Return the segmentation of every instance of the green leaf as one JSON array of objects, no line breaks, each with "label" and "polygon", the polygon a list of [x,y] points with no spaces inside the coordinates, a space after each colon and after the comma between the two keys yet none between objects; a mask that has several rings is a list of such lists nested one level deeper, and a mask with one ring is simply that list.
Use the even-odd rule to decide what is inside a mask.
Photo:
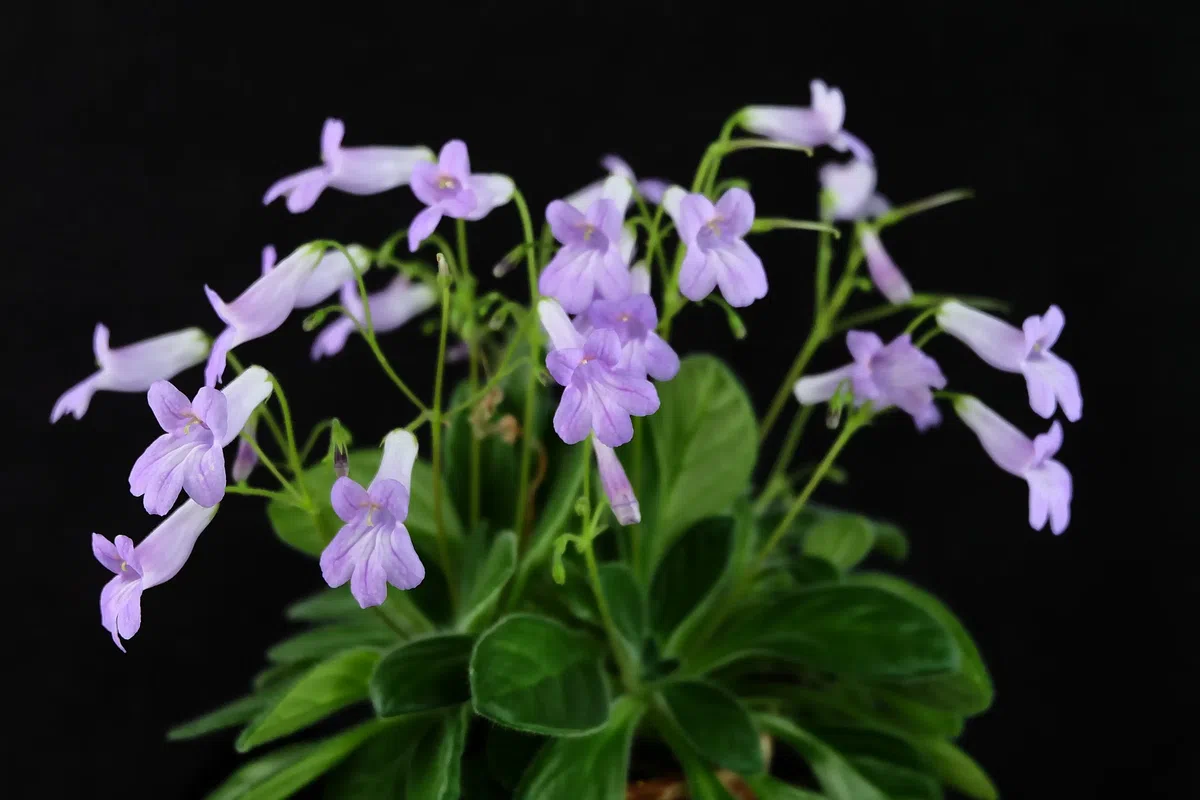
[{"label": "green leaf", "polygon": [[413,751],[407,775],[405,797],[409,800],[458,800],[460,793],[461,763],[470,710],[465,707],[447,714],[430,726]]},{"label": "green leaf", "polygon": [[731,371],[717,358],[702,355],[685,357],[674,380],[659,384],[660,412],[648,418],[646,426],[652,438],[657,465],[657,487],[653,511],[647,515],[643,580],[647,579],[677,536],[705,517],[722,514],[746,491],[757,457],[757,421],[748,395]]},{"label": "green leaf", "polygon": [[824,796],[804,789],[787,784],[776,778],[766,774],[745,777],[746,781],[759,800],[825,800]]},{"label": "green leaf", "polygon": [[635,659],[639,659],[642,651],[642,643],[647,635],[646,602],[629,566],[619,562],[604,563],[598,568],[599,580],[617,631],[629,646],[631,654]]},{"label": "green leaf", "polygon": [[815,736],[847,757],[870,757],[917,771],[925,771],[928,767],[928,762],[915,746],[904,737],[893,735],[882,730],[858,726],[830,726],[811,730]]},{"label": "green leaf", "polygon": [[377,714],[385,718],[458,705],[470,699],[468,665],[474,641],[471,636],[456,634],[435,634],[400,645],[389,651],[379,660],[369,678],[369,695]]},{"label": "green leaf", "polygon": [[883,791],[890,800],[942,800],[943,794],[939,783],[933,778],[919,771],[882,760],[864,756],[849,757],[849,763],[862,775],[874,785]]},{"label": "green leaf", "polygon": [[470,681],[474,706],[477,713],[499,723],[530,732],[558,736],[574,736],[589,733],[604,725],[609,713],[609,691],[602,667],[602,651],[591,637],[568,628],[553,619],[531,614],[516,614],[503,618],[478,639],[470,660]]},{"label": "green leaf", "polygon": [[296,744],[275,751],[246,764],[233,773],[224,783],[208,796],[207,800],[281,800],[290,796],[339,763],[363,743],[383,730],[387,723],[375,721],[364,724],[318,742]]},{"label": "green leaf", "polygon": [[849,570],[865,558],[874,545],[875,536],[870,524],[865,518],[850,514],[822,515],[806,532],[802,544],[802,553],[823,558],[843,571]]},{"label": "green leaf", "polygon": [[709,761],[743,775],[761,773],[764,767],[758,732],[755,728],[749,714],[736,697],[716,685],[701,681],[689,680],[669,683],[661,688],[660,694],[682,733],[694,750]]},{"label": "green leaf", "polygon": [[837,582],[841,577],[838,567],[823,557],[816,555],[800,555],[789,561],[788,568],[792,576],[798,584],[803,585],[832,582]]},{"label": "green leaf", "polygon": [[[481,517],[495,523],[508,524],[515,519],[518,502],[519,474],[519,446],[507,443],[497,435],[490,435],[479,441],[480,507]],[[461,519],[469,519],[471,490],[470,484],[471,445],[476,441],[470,418],[472,409],[468,408],[455,416],[446,431],[444,441],[447,489]],[[523,420],[524,408],[514,402],[511,392],[518,376],[515,372],[500,384],[505,394],[490,423],[494,423],[506,414],[512,414],[519,420]],[[464,381],[456,387],[447,405],[453,408],[469,397],[469,385]]]},{"label": "green leaf", "polygon": [[301,633],[272,646],[266,653],[268,660],[278,663],[294,663],[320,659],[351,648],[366,646],[377,647],[387,647],[396,643],[398,634],[388,628],[377,624],[377,619],[350,624],[321,626]]},{"label": "green leaf", "polygon": [[[317,557],[343,524],[331,507],[330,494],[335,478],[331,465],[319,464],[304,471],[302,481],[316,507],[315,515],[284,502],[273,500],[267,506],[268,517],[275,532],[284,542],[305,553]],[[430,464],[422,459],[414,464],[411,481],[409,513],[405,523],[419,552],[437,552],[436,533],[432,503],[433,476]],[[350,452],[350,477],[366,487],[372,480],[382,458],[382,450],[378,448],[363,448]],[[461,546],[462,529],[459,517],[448,504],[443,510],[445,530],[455,547]]]},{"label": "green leaf", "polygon": [[654,630],[665,638],[712,593],[730,561],[734,542],[734,520],[730,517],[710,517],[697,523],[673,543],[656,569],[650,587],[650,613]]},{"label": "green leaf", "polygon": [[872,519],[875,537],[875,549],[880,551],[894,560],[899,562],[906,560],[909,550],[909,543],[907,537],[899,527],[892,524]]},{"label": "green leaf", "polygon": [[476,632],[483,627],[493,611],[504,588],[515,572],[517,561],[517,540],[515,534],[510,531],[505,531],[495,538],[486,559],[478,571],[467,595],[464,605],[465,611],[460,618],[458,626],[461,630]]},{"label": "green leaf", "polygon": [[916,741],[917,746],[928,760],[934,772],[943,783],[970,797],[980,800],[997,800],[999,793],[993,782],[981,766],[968,755],[952,743],[939,739],[928,738]]},{"label": "green leaf", "polygon": [[969,633],[953,613],[934,596],[896,577],[880,573],[864,573],[853,577],[852,582],[860,586],[873,587],[890,592],[925,611],[935,619],[949,632],[962,656],[956,670],[948,674],[909,681],[893,688],[898,692],[936,708],[969,715],[980,713],[991,705],[994,695],[993,683],[976,646]]},{"label": "green leaf", "polygon": [[379,651],[367,647],[343,652],[320,663],[296,682],[263,714],[243,730],[235,745],[239,752],[245,752],[259,745],[290,734],[367,697],[368,678],[379,657]]},{"label": "green leaf", "polygon": [[667,713],[659,713],[653,716],[659,732],[673,752],[683,770],[688,787],[688,793],[691,800],[733,800],[732,796],[716,776],[714,772],[696,751],[674,717]]},{"label": "green leaf", "polygon": [[290,683],[313,666],[313,662],[308,660],[291,662],[273,663],[255,675],[252,684],[255,691],[260,692],[267,689],[273,689]]},{"label": "green leaf", "polygon": [[261,694],[254,694],[233,701],[213,711],[170,729],[167,734],[167,739],[173,741],[185,740],[199,737],[215,731],[241,725],[256,716],[269,701],[271,697]]},{"label": "green leaf", "polygon": [[759,726],[796,750],[808,763],[829,800],[889,800],[886,796],[834,750],[815,736],[785,719],[771,715],[760,715],[756,718]]},{"label": "green leaf", "polygon": [[317,622],[344,622],[349,618],[355,621],[371,617],[371,613],[361,608],[349,590],[349,584],[338,588],[322,590],[290,605],[285,612],[287,619],[296,621]]},{"label": "green leaf", "polygon": [[627,696],[619,699],[612,705],[612,713],[603,728],[589,735],[552,740],[543,748],[535,761],[527,770],[514,796],[522,800],[608,800],[625,797],[633,735],[643,711],[641,704]]},{"label": "green leaf", "polygon": [[550,484],[545,501],[537,511],[537,516],[527,553],[520,563],[518,582],[522,587],[530,572],[543,567],[551,554],[556,538],[562,533],[570,529],[575,501],[580,495],[584,473],[591,463],[591,448],[582,443],[575,446],[562,445],[555,449],[560,453],[558,469],[548,473]]},{"label": "green leaf", "polygon": [[[486,758],[489,772],[501,786],[511,792],[518,786],[526,770],[549,740],[545,737],[526,733],[502,726],[490,726],[487,733]],[[578,741],[583,737],[575,737],[570,739],[554,740],[559,742]]]},{"label": "green leaf", "polygon": [[735,615],[713,639],[707,651],[697,655],[691,669],[705,672],[753,655],[775,657],[839,675],[878,678],[909,678],[952,671],[959,665],[960,654],[950,633],[931,614],[893,593],[872,587],[840,584],[823,584],[777,593]]},{"label": "green leaf", "polygon": [[405,778],[408,771],[412,752],[433,722],[427,715],[419,715],[410,718],[389,721],[389,727],[362,745],[333,772],[326,781],[324,795],[327,800],[390,800],[404,796]]}]

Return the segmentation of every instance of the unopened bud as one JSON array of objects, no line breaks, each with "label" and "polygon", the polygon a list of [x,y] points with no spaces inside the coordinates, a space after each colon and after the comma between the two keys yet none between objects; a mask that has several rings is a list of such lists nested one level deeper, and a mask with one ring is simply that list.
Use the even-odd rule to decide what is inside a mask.
[{"label": "unopened bud", "polygon": [[349,468],[349,459],[348,450],[344,447],[335,445],[333,456],[333,467],[335,475],[340,478],[348,476]]},{"label": "unopened bud", "polygon": [[449,285],[451,278],[451,274],[444,256],[439,251],[436,255],[438,278],[439,285],[444,287]]}]

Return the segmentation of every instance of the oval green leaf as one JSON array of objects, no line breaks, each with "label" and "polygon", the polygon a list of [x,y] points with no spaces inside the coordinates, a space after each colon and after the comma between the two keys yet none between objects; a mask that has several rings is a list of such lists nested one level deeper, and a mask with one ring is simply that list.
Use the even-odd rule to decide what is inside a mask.
[{"label": "oval green leaf", "polygon": [[468,725],[469,709],[464,707],[446,715],[429,727],[412,752],[406,780],[405,800],[457,800],[460,796],[462,757]]},{"label": "oval green leaf", "polygon": [[429,636],[400,645],[389,651],[379,660],[369,678],[369,696],[377,714],[384,718],[455,706],[470,699],[468,666],[474,641],[470,636],[458,634],[443,634]]},{"label": "oval green leaf", "polygon": [[809,765],[829,800],[888,800],[887,796],[861,774],[834,749],[809,732],[785,719],[771,715],[759,715],[756,719],[759,726],[796,750]]},{"label": "oval green leaf", "polygon": [[604,800],[625,796],[632,739],[642,712],[641,705],[627,696],[613,703],[611,715],[602,729],[586,736],[556,739],[548,743],[527,770],[514,796],[520,800]]},{"label": "oval green leaf", "polygon": [[714,589],[730,562],[734,541],[734,520],[730,517],[710,517],[695,524],[673,543],[656,569],[650,587],[650,611],[653,629],[666,638],[689,614],[695,610]]},{"label": "oval green leaf", "polygon": [[458,622],[459,629],[474,633],[485,626],[496,605],[504,588],[515,572],[517,561],[517,537],[510,531],[505,531],[496,537],[483,564],[478,569],[463,605],[464,611]]},{"label": "oval green leaf", "polygon": [[660,691],[661,696],[683,735],[697,752],[709,761],[743,775],[762,773],[764,766],[758,733],[748,712],[732,694],[713,684],[700,681],[689,680],[667,683]]}]

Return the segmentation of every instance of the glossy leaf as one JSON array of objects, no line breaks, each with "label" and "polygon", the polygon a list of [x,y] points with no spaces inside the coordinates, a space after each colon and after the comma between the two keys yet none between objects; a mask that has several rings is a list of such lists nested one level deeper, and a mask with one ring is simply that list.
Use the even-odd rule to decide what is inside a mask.
[{"label": "glossy leaf", "polygon": [[940,785],[934,778],[917,770],[870,757],[855,756],[848,759],[849,763],[862,775],[874,785],[884,792],[890,800],[942,800],[943,795]]},{"label": "glossy leaf", "polygon": [[487,732],[486,757],[489,772],[500,785],[511,792],[518,786],[526,770],[549,741],[568,741],[567,739],[551,740],[546,737],[526,733],[502,726],[490,726]]},{"label": "glossy leaf", "polygon": [[757,457],[757,423],[753,408],[743,386],[724,363],[711,356],[702,355],[685,357],[674,380],[657,384],[661,410],[647,419],[646,427],[654,441],[657,484],[653,510],[644,506],[646,531],[643,579],[647,579],[676,538],[699,520],[726,512],[747,489]]},{"label": "glossy leaf", "polygon": [[674,717],[667,713],[657,713],[654,718],[658,731],[671,749],[683,770],[688,787],[688,794],[691,800],[734,800],[730,793],[717,777],[714,771],[697,752]]},{"label": "glossy leaf", "polygon": [[321,626],[298,634],[271,647],[266,653],[268,660],[278,663],[291,663],[318,660],[351,648],[365,646],[385,648],[398,642],[398,635],[387,627],[376,624],[376,620],[372,619],[357,623]]},{"label": "glossy leaf", "polygon": [[404,796],[406,776],[408,772],[412,753],[434,721],[426,714],[390,721],[387,728],[360,747],[334,770],[326,780],[324,796],[327,800],[391,800]]},{"label": "glossy leaf", "polygon": [[803,554],[823,558],[844,572],[862,561],[871,550],[875,541],[875,535],[868,521],[863,517],[852,514],[828,514],[820,517],[805,533],[801,548]]},{"label": "glossy leaf", "polygon": [[926,757],[935,773],[943,783],[976,800],[997,800],[999,793],[993,782],[980,765],[958,747],[946,740],[929,738],[917,741],[917,746]]},{"label": "glossy leaf", "polygon": [[290,796],[338,764],[358,747],[384,729],[387,723],[375,721],[364,724],[318,742],[292,745],[272,752],[246,764],[233,773],[224,783],[208,796],[206,800],[281,800]]},{"label": "glossy leaf", "polygon": [[804,585],[839,581],[841,576],[838,567],[823,557],[815,555],[800,555],[789,561],[788,569],[797,584]]},{"label": "glossy leaf", "polygon": [[351,593],[348,584],[337,588],[324,589],[288,606],[285,615],[289,620],[312,622],[326,622],[354,620],[371,616],[371,612],[361,608]]},{"label": "glossy leaf", "polygon": [[726,570],[732,556],[734,541],[734,521],[732,517],[710,517],[695,524],[672,544],[655,571],[650,587],[650,615],[654,630],[665,638],[711,593]]},{"label": "glossy leaf", "polygon": [[763,771],[764,767],[758,733],[748,713],[735,696],[713,684],[700,681],[688,680],[668,683],[660,689],[660,695],[683,735],[696,752],[709,761],[743,775],[755,774]]},{"label": "glossy leaf", "polygon": [[577,518],[572,516],[575,503],[581,492],[584,471],[591,465],[591,448],[582,443],[573,447],[561,444],[553,449],[560,451],[559,468],[546,474],[549,485],[545,500],[537,510],[535,524],[529,543],[529,548],[520,565],[519,583],[523,586],[531,571],[539,569],[548,569],[547,564],[556,538],[562,533],[569,531]]},{"label": "glossy leaf", "polygon": [[486,558],[475,575],[463,606],[465,610],[458,623],[459,630],[475,632],[485,626],[494,610],[504,588],[515,572],[517,561],[517,537],[510,531],[505,531],[495,538]]},{"label": "glossy leaf", "polygon": [[406,800],[457,800],[460,795],[461,762],[469,718],[469,709],[463,708],[448,713],[429,727],[412,752],[406,779]]},{"label": "glossy leaf", "polygon": [[470,700],[468,666],[474,641],[472,636],[456,634],[435,634],[400,645],[389,651],[379,660],[369,678],[369,696],[377,714],[384,718],[455,706]]},{"label": "glossy leaf", "polygon": [[199,737],[212,732],[244,724],[260,713],[270,700],[269,695],[255,694],[238,699],[208,713],[170,729],[167,734],[167,739],[173,741],[185,740]]},{"label": "glossy leaf", "polygon": [[531,614],[517,614],[506,617],[481,635],[470,658],[470,681],[474,706],[477,713],[499,723],[530,732],[559,736],[583,735],[605,725],[609,711],[609,690],[602,666],[603,654],[596,641],[587,635],[570,629],[553,619]]},{"label": "glossy leaf", "polygon": [[618,562],[601,564],[598,570],[600,584],[606,598],[615,627],[627,644],[634,658],[640,658],[642,644],[647,634],[647,619],[646,602],[630,568],[626,564]]},{"label": "glossy leaf", "polygon": [[518,800],[608,800],[625,796],[632,739],[642,712],[641,704],[628,697],[623,697],[613,704],[611,715],[602,729],[585,736],[555,739],[547,743],[527,770],[514,795]]},{"label": "glossy leaf", "polygon": [[379,652],[373,649],[361,648],[343,652],[320,663],[293,684],[269,709],[243,730],[235,745],[239,752],[245,752],[257,746],[293,733],[367,697],[368,678],[379,658]]},{"label": "glossy leaf", "polygon": [[888,591],[919,607],[936,619],[951,634],[962,657],[956,670],[948,674],[912,681],[894,687],[895,691],[934,707],[953,712],[971,715],[982,712],[990,706],[994,696],[992,681],[973,640],[957,617],[937,598],[901,579],[881,573],[864,573],[853,577],[855,585],[874,587]]},{"label": "glossy leaf", "polygon": [[925,610],[893,593],[872,587],[837,584],[822,584],[774,594],[734,616],[697,657],[692,669],[706,671],[751,656],[775,657],[823,671],[852,676],[879,678],[910,678],[948,672],[959,666],[959,652],[948,630]]},{"label": "glossy leaf", "polygon": [[[479,450],[480,500],[481,517],[495,524],[506,525],[516,518],[517,496],[519,481],[519,441],[511,445],[494,433],[476,441],[471,422],[471,408],[456,415],[446,429],[444,443],[448,496],[454,504],[460,519],[469,519],[471,490],[470,477],[471,451],[474,444]],[[515,382],[516,375],[511,375],[502,382],[501,388],[505,395],[488,424],[493,424],[506,414],[512,414],[519,420],[523,420],[523,408],[513,402],[509,389]],[[467,382],[458,384],[447,403],[449,407],[457,406],[469,396]]]},{"label": "glossy leaf", "polygon": [[812,734],[787,720],[773,715],[760,715],[757,720],[759,726],[797,751],[809,765],[829,800],[888,800],[887,796],[870,782],[836,751]]},{"label": "glossy leaf", "polygon": [[825,796],[786,783],[770,775],[749,776],[745,779],[747,783],[754,792],[758,800],[825,800]]}]

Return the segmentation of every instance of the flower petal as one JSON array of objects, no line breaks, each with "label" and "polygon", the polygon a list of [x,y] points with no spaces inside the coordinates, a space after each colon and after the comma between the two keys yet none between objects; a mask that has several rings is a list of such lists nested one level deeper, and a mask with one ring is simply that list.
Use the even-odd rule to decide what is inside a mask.
[{"label": "flower petal", "polygon": [[812,405],[827,401],[833,397],[843,383],[850,384],[857,364],[849,364],[831,371],[803,377],[796,381],[793,392],[799,402],[803,405]]},{"label": "flower petal", "polygon": [[1023,477],[1034,456],[1034,443],[1014,426],[976,398],[969,396],[959,396],[953,404],[959,417],[976,435],[984,449],[999,467],[1012,474]]},{"label": "flower petal", "polygon": [[169,433],[180,433],[190,424],[196,424],[191,415],[193,403],[167,380],[158,380],[151,385],[147,394],[147,401],[156,420],[162,429]]},{"label": "flower petal", "polygon": [[334,511],[342,521],[348,523],[359,517],[370,502],[369,493],[359,483],[348,477],[342,476],[335,481],[331,490],[330,500]]},{"label": "flower petal", "polygon": [[378,471],[367,490],[374,496],[377,485],[382,481],[390,480],[398,482],[405,487],[411,486],[411,475],[418,452],[418,443],[414,434],[408,431],[397,429],[388,433],[383,442],[383,453]]},{"label": "flower petal", "polygon": [[443,215],[443,211],[440,206],[430,206],[418,213],[411,222],[407,235],[410,252],[416,252],[422,242],[432,234],[437,227]]},{"label": "flower petal", "polygon": [[574,444],[584,440],[592,427],[592,414],[589,393],[573,383],[564,389],[563,393],[553,419],[554,430],[566,444]]},{"label": "flower petal", "polygon": [[567,315],[560,303],[552,299],[541,299],[538,304],[538,312],[540,321],[548,336],[554,349],[579,348],[583,346],[584,338],[576,329]]},{"label": "flower petal", "polygon": [[1020,372],[1028,352],[1023,331],[996,317],[956,301],[948,301],[941,306],[936,316],[939,326],[948,333],[968,346],[982,359],[998,370],[1011,372]]},{"label": "flower petal", "polygon": [[143,587],[147,589],[170,580],[180,571],[186,562],[200,534],[204,531],[215,516],[218,507],[205,508],[190,500],[185,502],[161,523],[137,547],[137,554],[140,564]]}]

